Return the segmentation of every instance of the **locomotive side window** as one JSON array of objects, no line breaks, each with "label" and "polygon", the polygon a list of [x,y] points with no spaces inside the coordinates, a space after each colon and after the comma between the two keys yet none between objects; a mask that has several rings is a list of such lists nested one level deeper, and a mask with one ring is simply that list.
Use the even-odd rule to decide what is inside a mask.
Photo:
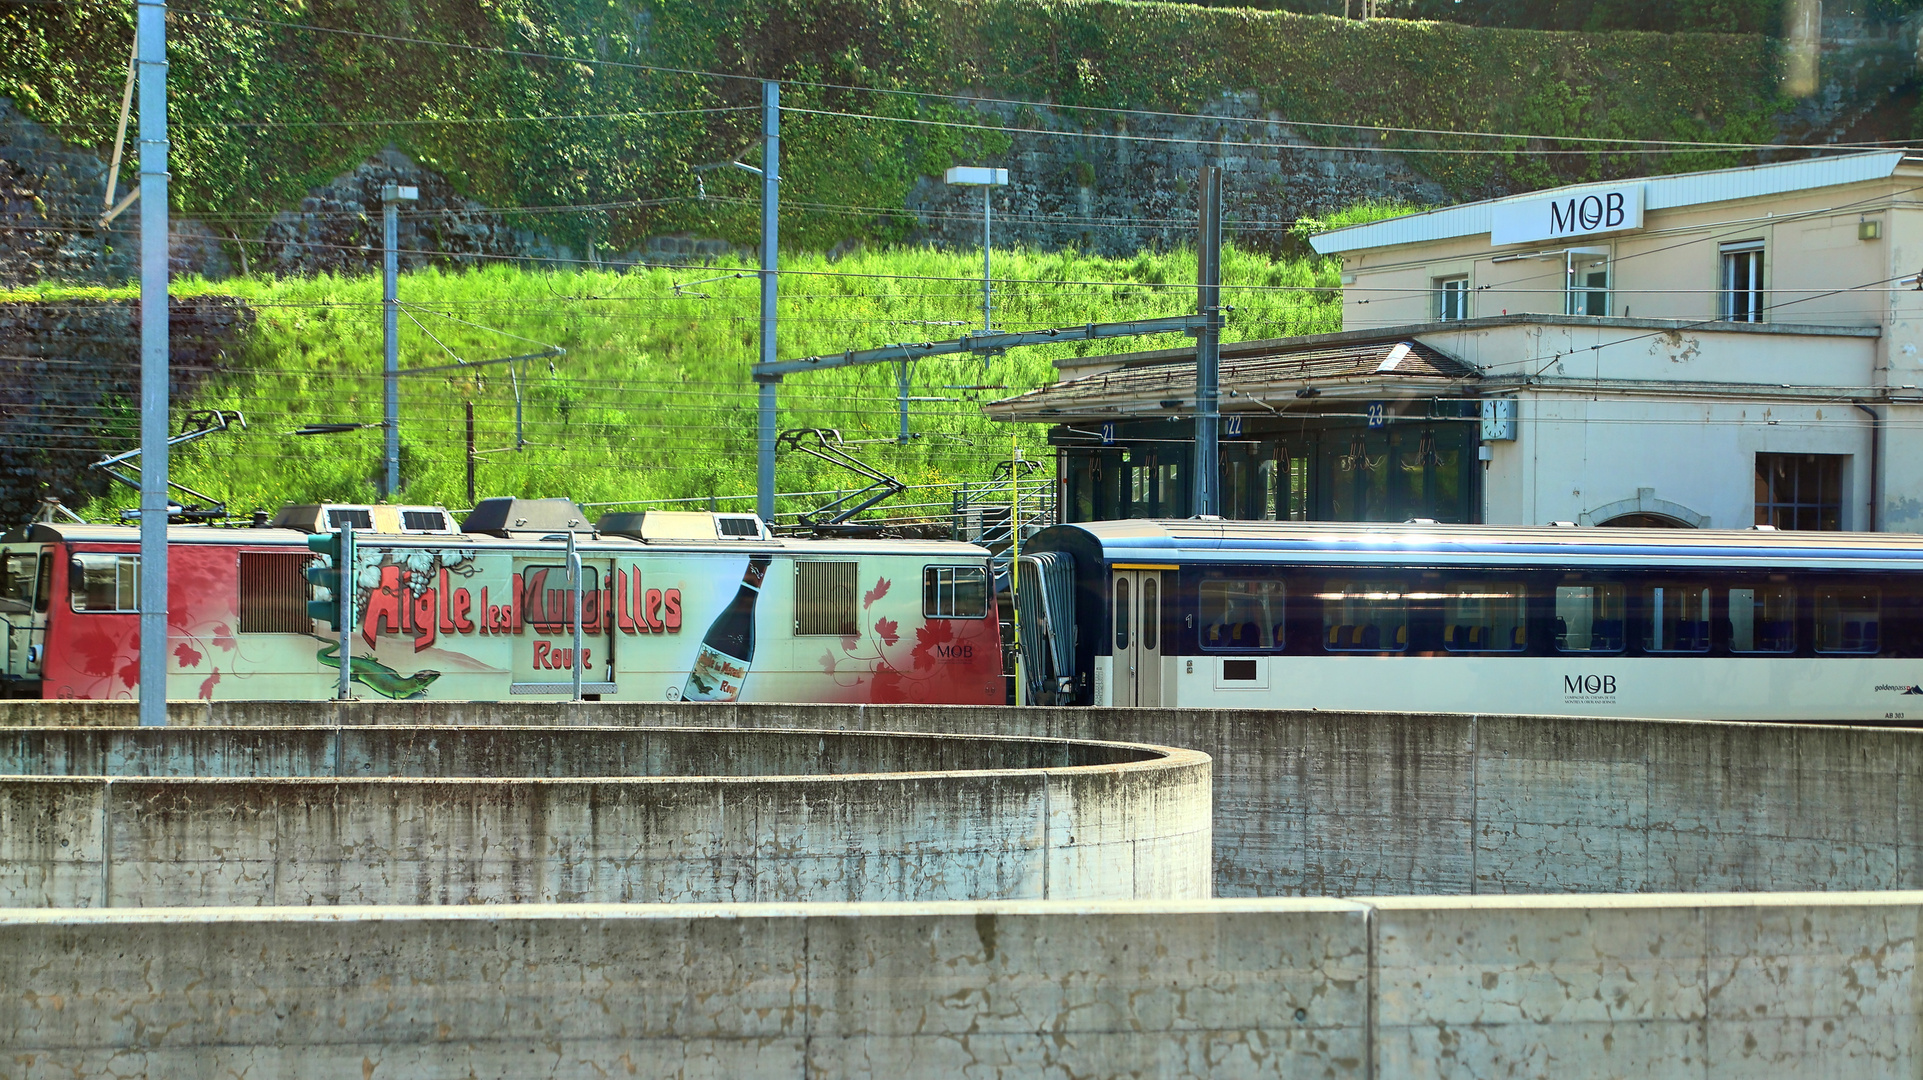
[{"label": "locomotive side window", "polygon": [[1330,652],[1402,652],[1408,646],[1408,623],[1407,606],[1399,585],[1392,582],[1363,582],[1335,580],[1326,582],[1318,598],[1324,602],[1324,646]]},{"label": "locomotive side window", "polygon": [[24,609],[33,602],[37,555],[31,552],[12,552],[5,555],[4,560],[0,560],[0,599],[17,603]]},{"label": "locomotive side window", "polygon": [[812,635],[850,636],[857,633],[856,601],[857,587],[857,562],[797,561],[795,565],[796,578],[795,611],[795,632],[797,636]]},{"label": "locomotive side window", "polygon": [[1711,591],[1706,587],[1696,585],[1648,587],[1643,593],[1643,644],[1647,652],[1702,653],[1709,651],[1710,603]]},{"label": "locomotive side window", "polygon": [[1207,651],[1231,651],[1276,649],[1284,647],[1286,639],[1285,605],[1286,591],[1283,582],[1268,580],[1204,580],[1199,587],[1199,639],[1201,648]]},{"label": "locomotive side window", "polygon": [[72,556],[69,573],[71,606],[75,612],[137,612],[139,589],[139,556],[101,553],[80,553]]},{"label": "locomotive side window", "polygon": [[1873,587],[1840,585],[1818,587],[1815,591],[1815,651],[1820,654],[1876,654],[1880,648],[1880,590]]},{"label": "locomotive side window", "polygon": [[929,567],[924,568],[923,609],[925,617],[952,618],[984,618],[987,614],[986,570],[977,566]]},{"label": "locomotive side window", "polygon": [[50,604],[53,561],[51,555],[43,555],[39,560],[35,578],[34,597],[34,610],[38,613],[46,613]]},{"label": "locomotive side window", "polygon": [[1443,643],[1448,652],[1520,652],[1526,648],[1526,593],[1520,582],[1452,582],[1442,590],[1443,606]]},{"label": "locomotive side window", "polygon": [[311,591],[302,571],[310,558],[306,554],[270,552],[240,552],[239,559],[238,623],[240,633],[310,633],[314,622],[305,609]]},{"label": "locomotive side window", "polygon": [[1795,592],[1787,585],[1759,585],[1727,590],[1730,627],[1730,650],[1737,653],[1789,653],[1795,651]]},{"label": "locomotive side window", "polygon": [[1555,593],[1556,648],[1563,653],[1614,653],[1622,651],[1624,643],[1624,587],[1613,583],[1569,583],[1557,586]]}]

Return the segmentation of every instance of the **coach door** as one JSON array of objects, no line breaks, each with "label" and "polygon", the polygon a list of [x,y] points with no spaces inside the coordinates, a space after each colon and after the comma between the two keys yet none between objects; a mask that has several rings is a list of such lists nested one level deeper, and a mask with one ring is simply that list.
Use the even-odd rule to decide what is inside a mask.
[{"label": "coach door", "polygon": [[1162,703],[1162,607],[1165,602],[1164,575],[1159,569],[1118,569],[1113,570],[1112,589],[1113,670],[1114,690],[1111,703],[1120,706],[1159,707]]}]

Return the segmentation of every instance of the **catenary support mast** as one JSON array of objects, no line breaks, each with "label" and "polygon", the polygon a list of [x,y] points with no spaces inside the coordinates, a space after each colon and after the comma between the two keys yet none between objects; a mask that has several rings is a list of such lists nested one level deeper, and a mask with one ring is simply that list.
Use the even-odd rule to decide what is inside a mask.
[{"label": "catenary support mast", "polygon": [[169,309],[169,225],[166,40],[164,0],[138,0],[136,29],[138,58],[141,220],[141,453],[139,623],[139,723],[146,727],[166,724],[168,559]]},{"label": "catenary support mast", "polygon": [[1220,303],[1221,261],[1221,210],[1222,176],[1220,167],[1208,166],[1203,169],[1200,197],[1200,233],[1198,239],[1198,315],[1203,317],[1203,325],[1197,332],[1196,415],[1193,513],[1197,516],[1219,516],[1219,367],[1222,318]]},{"label": "catenary support mast", "polygon": [[[761,168],[762,190],[762,218],[760,264],[760,363],[767,366],[776,360],[778,281],[778,241],[780,126],[779,83],[768,81],[762,84],[763,159]],[[775,513],[775,459],[777,435],[777,393],[781,378],[778,374],[755,375],[758,387],[757,512],[764,521],[772,521]]]}]

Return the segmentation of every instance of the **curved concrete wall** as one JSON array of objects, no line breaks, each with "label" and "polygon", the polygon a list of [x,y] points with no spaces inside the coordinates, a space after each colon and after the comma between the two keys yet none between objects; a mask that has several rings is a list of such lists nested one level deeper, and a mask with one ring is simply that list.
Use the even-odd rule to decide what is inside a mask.
[{"label": "curved concrete wall", "polygon": [[[1584,718],[1236,710],[657,704],[214,702],[171,705],[171,722],[186,724],[534,724],[709,725],[972,733],[1044,739],[1104,739],[1193,748],[1213,757],[1214,894],[1224,896],[1483,894],[1915,889],[1923,881],[1923,730]],[[134,705],[115,703],[0,702],[0,725],[59,722],[133,725]]]},{"label": "curved concrete wall", "polygon": [[16,731],[0,741],[0,821],[0,907],[653,902],[1205,897],[1209,894],[1210,761],[1198,752],[1108,743],[781,731],[363,729],[358,731],[257,728],[253,730]]}]

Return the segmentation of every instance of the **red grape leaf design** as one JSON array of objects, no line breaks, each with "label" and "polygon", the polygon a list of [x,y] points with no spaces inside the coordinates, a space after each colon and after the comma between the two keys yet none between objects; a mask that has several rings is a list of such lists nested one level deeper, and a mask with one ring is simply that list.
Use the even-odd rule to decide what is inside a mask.
[{"label": "red grape leaf design", "polygon": [[891,582],[885,578],[879,578],[876,583],[871,589],[864,593],[863,602],[864,609],[868,608],[875,602],[886,596],[890,588]]},{"label": "red grape leaf design", "polygon": [[215,667],[209,677],[202,682],[198,695],[200,700],[213,701],[213,689],[219,683],[221,676],[219,669]]},{"label": "red grape leaf design", "polygon": [[213,626],[214,634],[212,644],[216,647],[229,651],[237,649],[237,643],[230,625],[225,623],[217,623]]},{"label": "red grape leaf design", "polygon": [[117,673],[119,678],[123,685],[130,689],[137,686],[139,679],[139,664],[137,656],[121,667]]},{"label": "red grape leaf design", "polygon": [[176,647],[174,655],[182,668],[197,668],[203,659],[203,654],[193,648],[189,643],[183,642]]},{"label": "red grape leaf design", "polygon": [[899,625],[896,621],[885,618],[880,619],[874,624],[874,628],[882,643],[886,646],[892,647],[899,641]]},{"label": "red grape leaf design", "polygon": [[917,644],[911,652],[914,668],[918,670],[934,666],[936,659],[934,653],[936,646],[951,641],[954,636],[951,620],[942,619],[930,622],[916,630]]},{"label": "red grape leaf design", "polygon": [[818,661],[826,673],[833,675],[836,670],[837,662],[832,652],[828,651],[824,651],[823,655]]}]

